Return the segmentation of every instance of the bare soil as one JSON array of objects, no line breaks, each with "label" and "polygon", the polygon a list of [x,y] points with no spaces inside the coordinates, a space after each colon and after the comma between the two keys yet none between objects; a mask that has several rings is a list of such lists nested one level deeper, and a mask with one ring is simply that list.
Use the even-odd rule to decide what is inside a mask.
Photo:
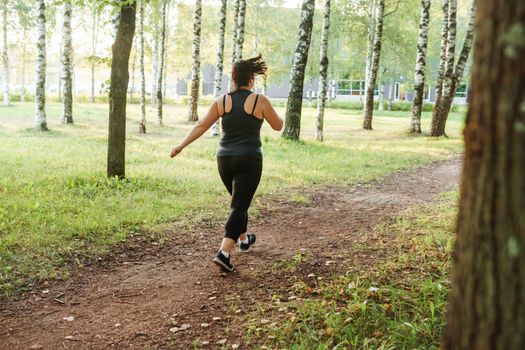
[{"label": "bare soil", "polygon": [[[47,282],[13,300],[3,300],[0,309],[0,349],[192,349],[196,343],[205,348],[248,348],[259,342],[255,339],[250,343],[243,337],[245,317],[274,295],[291,287],[294,276],[331,276],[375,264],[386,251],[353,252],[353,247],[366,233],[379,223],[387,222],[408,207],[433,201],[439,193],[450,189],[457,184],[460,167],[459,157],[448,161],[435,163],[409,171],[390,174],[384,180],[352,187],[326,187],[305,190],[306,204],[280,200],[268,200],[268,205],[250,225],[250,231],[257,234],[258,240],[250,253],[234,253],[232,259],[238,271],[231,274],[221,272],[211,262],[222,238],[222,224],[204,223],[189,231],[174,227],[162,245],[141,234],[133,236],[106,256],[72,272],[68,280]],[[275,267],[299,254],[309,257],[299,269],[291,270]],[[174,327],[186,329],[173,332]]]}]

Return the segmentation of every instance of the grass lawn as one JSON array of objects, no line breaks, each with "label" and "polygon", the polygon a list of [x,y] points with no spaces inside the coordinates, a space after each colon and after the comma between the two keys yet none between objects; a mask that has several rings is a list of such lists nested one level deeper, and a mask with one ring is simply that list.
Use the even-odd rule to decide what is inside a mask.
[{"label": "grass lawn", "polygon": [[[66,273],[68,262],[81,263],[83,258],[102,253],[132,232],[153,229],[162,223],[176,222],[183,225],[194,225],[204,219],[222,219],[227,213],[228,197],[216,171],[215,154],[217,139],[203,137],[173,160],[168,157],[171,147],[177,144],[193,125],[186,121],[187,108],[182,106],[165,106],[165,127],[154,126],[154,110],[148,109],[148,135],[138,135],[139,106],[134,104],[128,108],[126,168],[127,179],[122,181],[105,178],[107,142],[107,104],[78,104],[74,106],[75,126],[60,125],[60,104],[50,102],[46,107],[50,132],[40,133],[33,130],[34,103],[16,103],[10,107],[0,107],[0,292],[8,295],[38,279],[59,277]],[[325,143],[311,142],[315,121],[315,109],[305,108],[303,115],[302,143],[285,142],[265,124],[263,132],[264,172],[254,209],[261,205],[265,196],[288,196],[301,194],[301,187],[319,185],[345,185],[379,178],[390,172],[445,158],[462,150],[461,130],[464,117],[462,113],[451,113],[447,127],[449,138],[434,138],[407,135],[410,112],[376,112],[373,131],[363,131],[361,112],[338,109],[328,110],[325,116]],[[430,114],[423,115],[423,129],[428,130]],[[199,115],[205,114],[205,107],[201,107]],[[283,115],[284,109],[277,109]]]}]

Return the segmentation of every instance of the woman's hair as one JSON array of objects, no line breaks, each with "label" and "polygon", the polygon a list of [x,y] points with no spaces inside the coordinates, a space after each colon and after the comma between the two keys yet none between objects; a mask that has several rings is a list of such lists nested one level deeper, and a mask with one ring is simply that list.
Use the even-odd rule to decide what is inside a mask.
[{"label": "woman's hair", "polygon": [[267,67],[266,62],[262,59],[262,55],[260,54],[256,56],[245,60],[239,60],[234,63],[232,73],[232,78],[235,83],[236,87],[244,86],[248,85],[250,79],[252,79],[257,75],[265,75],[267,71]]}]

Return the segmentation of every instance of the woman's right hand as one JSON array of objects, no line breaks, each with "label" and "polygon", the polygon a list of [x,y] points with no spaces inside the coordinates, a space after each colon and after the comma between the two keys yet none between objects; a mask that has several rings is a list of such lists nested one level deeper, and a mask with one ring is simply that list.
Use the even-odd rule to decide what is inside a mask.
[{"label": "woman's right hand", "polygon": [[172,158],[173,158],[179,154],[183,149],[183,147],[179,145],[179,146],[174,147],[171,151],[170,156]]}]

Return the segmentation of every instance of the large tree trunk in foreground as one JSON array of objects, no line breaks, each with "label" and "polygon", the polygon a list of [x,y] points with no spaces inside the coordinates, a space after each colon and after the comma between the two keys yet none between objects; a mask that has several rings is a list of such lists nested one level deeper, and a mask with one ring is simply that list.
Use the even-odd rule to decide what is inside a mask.
[{"label": "large tree trunk in foreground", "polygon": [[2,53],[3,67],[3,98],[5,107],[10,105],[9,86],[9,68],[7,40],[7,24],[8,7],[7,2],[8,1],[4,0],[2,5],[3,9],[2,8],[3,20],[2,26],[3,38],[3,49]]},{"label": "large tree trunk in foreground", "polygon": [[192,75],[191,90],[188,121],[198,121],[198,102],[199,96],[200,74],[200,53],[201,31],[202,4],[201,0],[196,0],[195,7],[193,33],[192,56]]},{"label": "large tree trunk in foreground", "polygon": [[313,24],[313,18],[315,10],[315,0],[304,0],[302,5],[301,20],[299,28],[298,39],[293,61],[290,83],[289,93],[285,118],[285,125],[282,138],[298,141],[300,133],[303,96],[304,77],[308,56],[308,52],[310,44]]},{"label": "large tree trunk in foreground", "polygon": [[421,0],[421,9],[419,29],[419,35],[417,49],[415,72],[415,78],[414,95],[412,111],[412,116],[410,130],[411,133],[421,133],[421,115],[423,103],[425,79],[426,58],[429,23],[429,13],[431,2],[430,0]]},{"label": "large tree trunk in foreground", "polygon": [[487,0],[479,2],[478,6],[473,68],[472,73],[472,91],[464,134],[465,140],[465,160],[462,178],[456,241],[455,245],[452,290],[450,295],[443,349],[471,350],[476,349],[507,350],[525,350],[525,110],[525,15],[525,2],[518,0],[501,1]]},{"label": "large tree trunk in foreground", "polygon": [[456,28],[457,0],[450,0],[449,3],[448,13],[447,44],[445,70],[443,78],[443,85],[441,95],[436,101],[433,111],[430,134],[432,136],[440,136],[444,134],[440,132],[440,121],[442,105],[442,101],[444,97],[449,95],[452,87],[454,68],[456,37]]},{"label": "large tree trunk in foreground", "polygon": [[139,126],[139,133],[146,134],[146,102],[145,79],[144,54],[144,0],[138,0],[139,24],[139,39],[138,37],[139,45],[139,64],[140,86],[140,100],[141,120]]},{"label": "large tree trunk in foreground", "polygon": [[162,127],[163,123],[163,96],[162,92],[163,84],[164,69],[165,57],[165,48],[166,26],[166,13],[167,3],[168,2],[164,1],[161,6],[161,21],[160,26],[159,49],[159,62],[157,80],[156,86],[157,90],[156,93],[157,101],[157,124]]},{"label": "large tree trunk in foreground", "polygon": [[458,61],[455,66],[451,81],[451,86],[447,93],[443,95],[440,101],[440,104],[436,106],[434,115],[437,122],[431,125],[437,125],[437,127],[431,131],[432,136],[437,136],[444,135],[445,133],[446,122],[458,87],[461,81],[466,66],[473,42],[475,18],[475,2],[473,2],[469,10],[468,17],[468,21],[465,39],[463,45]]},{"label": "large tree trunk in foreground", "polygon": [[239,7],[237,31],[236,42],[236,52],[235,54],[236,60],[241,60],[243,56],[242,54],[244,41],[245,20],[246,18],[246,0],[239,0]]},{"label": "large tree trunk in foreground", "polygon": [[62,59],[61,63],[62,69],[61,73],[63,92],[62,99],[63,103],[62,122],[64,124],[73,124],[73,93],[72,70],[72,36],[71,25],[72,9],[71,0],[64,0],[63,5],[63,23],[62,46]]},{"label": "large tree trunk in foreground", "polygon": [[383,27],[384,19],[383,15],[384,15],[385,0],[378,0],[377,7],[376,26],[374,38],[374,46],[372,64],[370,68],[370,74],[368,84],[366,88],[364,111],[364,117],[363,128],[366,130],[372,130],[373,107],[374,99],[374,92],[381,51]]},{"label": "large tree trunk in foreground", "polygon": [[436,102],[441,99],[445,69],[446,62],[447,56],[447,47],[448,25],[448,14],[449,10],[450,0],[443,0],[442,7],[441,37],[440,56],[440,60],[437,77],[436,88],[436,95],[435,100]]},{"label": "large tree trunk in foreground", "polygon": [[108,144],[107,173],[108,177],[116,176],[120,178],[125,178],[125,146],[127,89],[129,80],[129,72],[128,68],[135,27],[136,5],[136,1],[129,5],[123,5],[121,9],[121,14],[117,33],[112,49],[111,78],[109,100],[109,129]]},{"label": "large tree trunk in foreground", "polygon": [[[227,0],[222,0],[219,22],[219,30],[218,39],[217,54],[215,74],[214,81],[214,92],[213,90],[214,97],[218,97],[221,92],[223,70],[224,62],[225,30],[226,26],[227,4]],[[211,130],[211,136],[218,136],[220,127],[220,118],[213,126]]]},{"label": "large tree trunk in foreground", "polygon": [[323,141],[323,135],[324,113],[326,100],[327,84],[327,75],[329,62],[327,53],[328,49],[329,30],[330,22],[330,0],[325,0],[324,5],[324,9],[323,26],[321,42],[319,78],[319,88],[317,110],[317,114],[316,129],[314,139],[318,141]]},{"label": "large tree trunk in foreground", "polygon": [[46,70],[46,31],[45,4],[45,0],[36,0],[36,30],[37,36],[36,40],[37,46],[36,73],[35,107],[35,119],[36,129],[42,131],[48,131],[45,108],[45,92]]}]

